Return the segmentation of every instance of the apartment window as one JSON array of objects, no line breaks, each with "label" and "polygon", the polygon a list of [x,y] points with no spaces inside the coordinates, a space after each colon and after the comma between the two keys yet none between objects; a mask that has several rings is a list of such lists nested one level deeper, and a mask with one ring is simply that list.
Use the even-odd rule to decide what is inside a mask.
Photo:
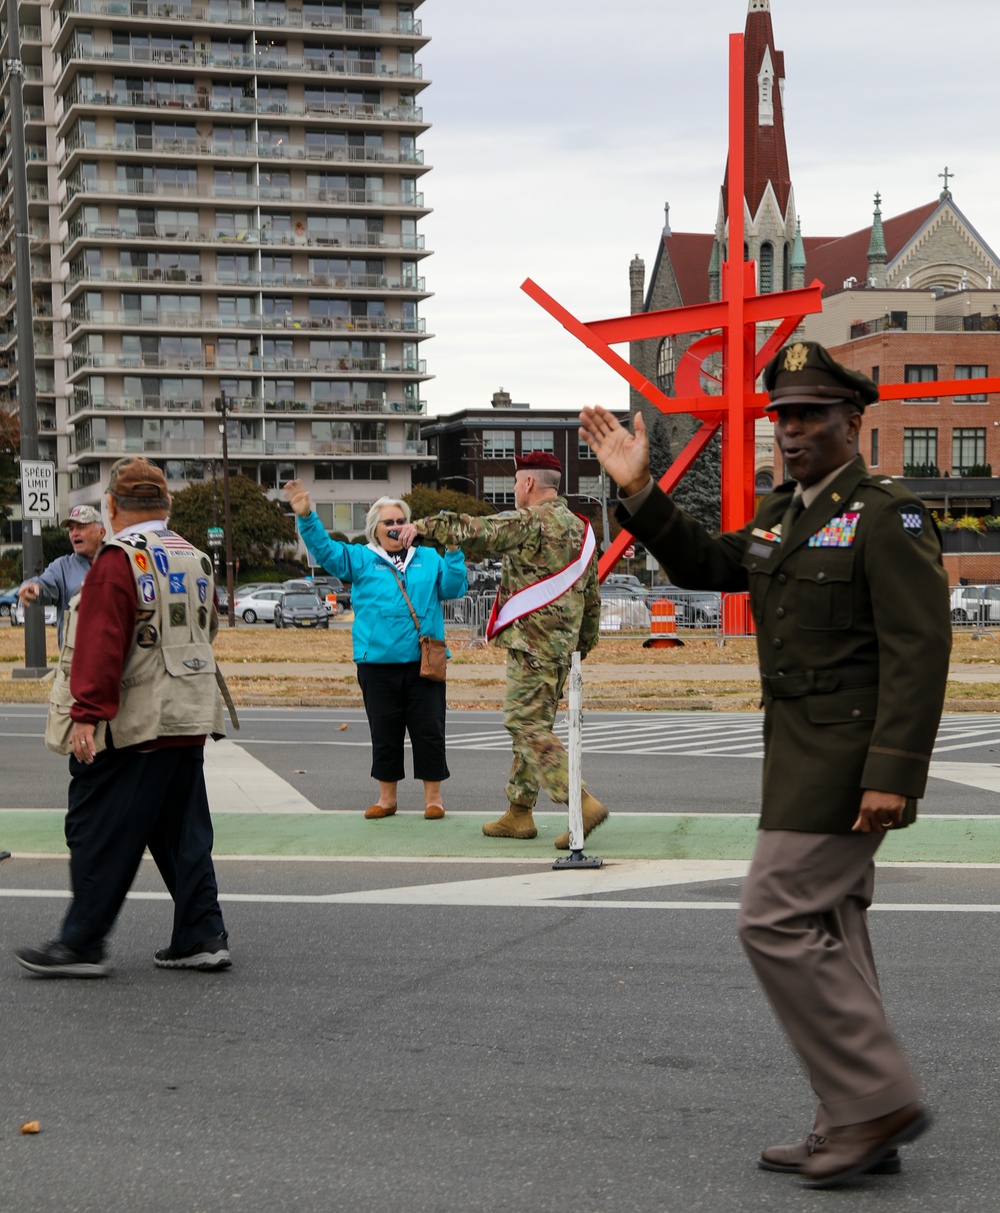
[{"label": "apartment window", "polygon": [[[987,365],[955,365],[955,379],[972,379],[985,378],[988,373]],[[954,396],[955,403],[986,402],[988,396],[984,393],[976,393],[967,395]]]},{"label": "apartment window", "polygon": [[874,467],[878,466],[879,460],[879,432],[877,428],[871,429],[871,451],[870,464]]},{"label": "apartment window", "polygon": [[483,498],[495,505],[515,505],[514,488],[514,476],[483,476]]},{"label": "apartment window", "polygon": [[513,459],[515,452],[515,430],[484,430],[482,434],[483,458],[490,459]]},{"label": "apartment window", "polygon": [[904,475],[913,476],[940,474],[937,465],[937,428],[904,428],[903,451]]},{"label": "apartment window", "polygon": [[602,500],[602,479],[600,475],[594,476],[580,476],[578,479],[578,494],[582,497],[590,497],[598,500]]},{"label": "apartment window", "polygon": [[583,439],[579,439],[578,444],[578,458],[583,459],[591,459],[596,458],[596,456],[587,443]]},{"label": "apartment window", "polygon": [[521,448],[522,454],[537,452],[554,453],[554,431],[523,431],[521,437]]},{"label": "apartment window", "polygon": [[[935,381],[938,377],[938,369],[936,365],[924,364],[907,364],[904,369],[904,383],[921,383]],[[938,397],[918,397],[915,402],[927,402],[934,401]]]},{"label": "apartment window", "polygon": [[986,428],[956,428],[952,435],[952,472],[954,476],[989,475],[986,466]]},{"label": "apartment window", "polygon": [[880,381],[880,366],[873,366],[871,370],[871,380],[877,385]]}]

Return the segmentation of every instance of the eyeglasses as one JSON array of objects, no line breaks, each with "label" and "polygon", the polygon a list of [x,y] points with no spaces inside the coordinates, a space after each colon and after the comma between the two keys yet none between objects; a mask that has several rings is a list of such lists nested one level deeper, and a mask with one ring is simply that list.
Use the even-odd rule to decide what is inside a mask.
[{"label": "eyeglasses", "polygon": [[380,524],[390,526],[401,526],[406,525],[406,518],[397,518],[395,519],[380,519]]}]

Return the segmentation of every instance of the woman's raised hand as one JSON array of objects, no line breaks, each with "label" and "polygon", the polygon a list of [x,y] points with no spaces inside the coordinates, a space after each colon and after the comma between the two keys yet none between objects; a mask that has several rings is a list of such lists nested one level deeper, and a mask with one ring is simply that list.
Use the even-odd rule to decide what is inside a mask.
[{"label": "woman's raised hand", "polygon": [[301,481],[296,479],[288,482],[283,486],[285,497],[295,514],[301,517],[307,516],[311,511],[311,503],[310,498]]}]

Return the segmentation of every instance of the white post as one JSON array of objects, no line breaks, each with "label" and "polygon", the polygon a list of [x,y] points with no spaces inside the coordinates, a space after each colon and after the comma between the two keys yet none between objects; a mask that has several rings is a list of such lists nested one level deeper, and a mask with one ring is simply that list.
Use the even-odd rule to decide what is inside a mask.
[{"label": "white post", "polygon": [[568,690],[568,762],[569,778],[568,827],[571,852],[581,852],[584,844],[582,813],[582,672],[580,652],[574,652],[571,661]]}]

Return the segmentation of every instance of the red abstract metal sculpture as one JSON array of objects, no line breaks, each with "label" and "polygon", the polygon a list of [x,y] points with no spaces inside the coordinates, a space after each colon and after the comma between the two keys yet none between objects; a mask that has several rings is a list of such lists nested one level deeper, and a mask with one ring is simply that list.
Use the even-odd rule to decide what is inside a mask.
[{"label": "red abstract metal sculpture", "polygon": [[[674,487],[721,426],[721,528],[728,531],[742,526],[754,513],[754,425],[769,397],[755,390],[756,380],[769,359],[792,335],[805,315],[822,311],[822,284],[818,281],[803,289],[757,295],[755,262],[744,262],[744,36],[732,33],[729,42],[729,89],[728,260],[722,266],[721,301],[582,323],[529,278],[521,286],[526,293],[663,413],[686,413],[698,416],[703,423],[658,483],[667,492]],[[692,344],[679,361],[675,377],[676,397],[668,397],[610,347],[615,344],[693,332],[710,333]],[[1000,391],[1000,378],[879,386],[882,400]],[[624,530],[609,545],[598,563],[602,580],[613,568],[632,539]],[[723,356],[719,395],[708,395],[702,386],[704,362],[715,353]],[[756,324],[779,322],[759,351],[756,347]]]}]

